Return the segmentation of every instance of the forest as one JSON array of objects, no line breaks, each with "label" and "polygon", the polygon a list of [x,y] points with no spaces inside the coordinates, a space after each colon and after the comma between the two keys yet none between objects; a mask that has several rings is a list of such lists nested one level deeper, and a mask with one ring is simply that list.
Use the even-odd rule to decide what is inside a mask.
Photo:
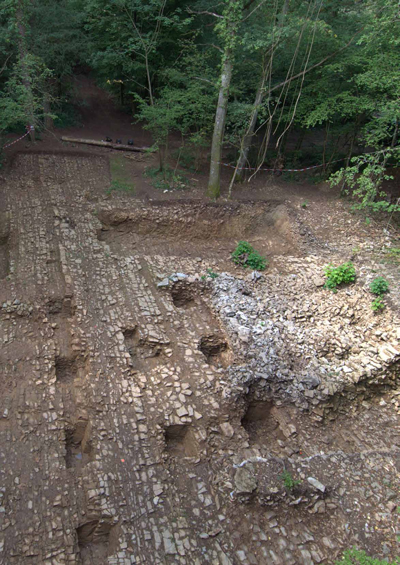
[{"label": "forest", "polygon": [[[179,136],[181,145],[179,156],[195,166],[200,154],[208,152],[208,197],[219,198],[221,186],[221,163],[229,163],[232,172],[229,195],[234,183],[249,179],[264,167],[280,170],[320,165],[318,174],[352,195],[355,206],[390,213],[399,210],[399,200],[382,193],[382,183],[390,178],[399,161],[400,81],[400,39],[399,8],[397,0],[228,0],[217,3],[206,0],[2,0],[0,11],[0,146],[9,132],[23,132],[28,126],[32,142],[43,130],[62,127],[74,119],[73,78],[76,73],[90,72],[99,86],[110,91],[124,110],[151,132],[161,171],[169,165],[169,136]],[[311,147],[303,142],[311,137],[320,140]]]}]

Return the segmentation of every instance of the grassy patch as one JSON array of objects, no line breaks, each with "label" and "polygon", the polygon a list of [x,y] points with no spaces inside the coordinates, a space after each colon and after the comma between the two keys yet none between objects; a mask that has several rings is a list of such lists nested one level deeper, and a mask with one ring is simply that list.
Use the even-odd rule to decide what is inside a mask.
[{"label": "grassy patch", "polygon": [[131,172],[129,168],[129,162],[122,156],[111,156],[110,159],[111,185],[107,190],[107,194],[111,194],[113,191],[117,191],[129,193],[135,193],[135,186],[132,179]]},{"label": "grassy patch", "polygon": [[383,259],[382,257],[381,262],[386,263],[397,265],[400,265],[400,247],[392,247],[386,250],[385,249]]},{"label": "grassy patch", "polygon": [[392,562],[389,563],[386,559],[382,560],[381,559],[372,557],[367,555],[364,551],[353,548],[353,549],[345,551],[343,556],[340,561],[335,561],[335,565],[395,565],[399,564],[399,559],[397,558]]}]

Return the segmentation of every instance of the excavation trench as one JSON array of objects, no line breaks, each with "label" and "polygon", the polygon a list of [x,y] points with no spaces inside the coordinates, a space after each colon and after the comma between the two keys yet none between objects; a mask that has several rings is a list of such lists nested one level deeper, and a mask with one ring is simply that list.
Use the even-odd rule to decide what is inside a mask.
[{"label": "excavation trench", "polygon": [[173,253],[177,255],[187,254],[189,242],[194,248],[203,246],[204,252],[212,255],[219,245],[229,244],[233,250],[238,240],[247,240],[253,243],[261,253],[287,253],[297,249],[291,229],[291,223],[286,206],[278,201],[256,204],[252,203],[204,204],[197,201],[167,202],[153,202],[152,206],[138,207],[128,212],[121,209],[103,209],[99,211],[98,217],[102,225],[97,234],[99,240],[107,243],[118,242],[134,243],[138,248],[151,244],[154,253],[154,246],[163,250],[163,254]]}]

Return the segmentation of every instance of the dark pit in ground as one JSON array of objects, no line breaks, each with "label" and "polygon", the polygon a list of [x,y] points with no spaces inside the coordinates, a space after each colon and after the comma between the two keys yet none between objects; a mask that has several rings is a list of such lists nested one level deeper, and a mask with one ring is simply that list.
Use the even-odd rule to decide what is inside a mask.
[{"label": "dark pit in ground", "polygon": [[[275,438],[279,423],[274,416],[273,411],[273,403],[269,401],[253,401],[248,405],[247,409],[242,418],[241,423],[248,434],[251,443],[256,443],[262,445],[271,443]],[[282,437],[280,433],[278,437]],[[272,439],[271,435],[275,436]]]},{"label": "dark pit in ground", "polygon": [[192,307],[196,305],[194,298],[194,294],[192,289],[187,285],[181,283],[177,283],[173,285],[171,291],[171,295],[174,305],[178,308],[188,308]]},{"label": "dark pit in ground", "polygon": [[80,467],[86,465],[91,460],[93,451],[90,439],[91,426],[87,418],[81,417],[73,424],[67,425],[65,432],[66,454],[66,468]]},{"label": "dark pit in ground", "polygon": [[229,348],[228,344],[226,340],[222,335],[216,334],[211,334],[202,336],[198,344],[198,349],[202,352],[205,357],[208,364],[213,365],[221,365],[225,367],[229,364]]},{"label": "dark pit in ground", "polygon": [[109,519],[96,518],[88,520],[79,526],[76,530],[77,539],[80,553],[80,561],[81,565],[89,565],[107,563],[108,561],[107,557],[115,551],[118,538],[118,526],[111,525]]},{"label": "dark pit in ground", "polygon": [[64,357],[61,356],[56,358],[55,363],[55,368],[57,381],[62,382],[67,382],[72,381],[75,377],[77,373],[78,369],[77,362],[76,358]]},{"label": "dark pit in ground", "polygon": [[197,443],[194,437],[194,435],[190,426],[177,424],[178,425],[172,425],[165,428],[165,440],[167,452],[171,455],[176,456],[197,457],[198,451]]}]

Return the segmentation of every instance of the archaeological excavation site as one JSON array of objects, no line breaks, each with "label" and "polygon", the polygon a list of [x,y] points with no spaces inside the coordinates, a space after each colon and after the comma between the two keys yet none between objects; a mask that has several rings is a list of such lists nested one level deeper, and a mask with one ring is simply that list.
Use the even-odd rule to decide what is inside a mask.
[{"label": "archaeological excavation site", "polygon": [[[6,565],[125,565],[132,564],[295,565],[332,564],[354,546],[391,563],[398,556],[400,429],[398,263],[381,259],[390,256],[393,235],[353,218],[353,233],[345,230],[349,215],[340,201],[330,201],[329,215],[312,203],[305,210],[292,199],[212,201],[178,197],[171,199],[137,198],[122,194],[106,195],[110,174],[108,153],[91,154],[72,149],[61,152],[17,151],[2,176],[0,230],[0,377],[1,381],[0,446],[0,563]],[[355,283],[340,286],[335,293],[325,287],[324,266],[352,260],[357,273]],[[245,239],[269,261],[265,270],[245,269],[230,260],[234,248]],[[369,284],[378,272],[391,284],[384,311],[372,312]]]},{"label": "archaeological excavation site", "polygon": [[0,565],[400,565],[400,0],[0,0]]}]

